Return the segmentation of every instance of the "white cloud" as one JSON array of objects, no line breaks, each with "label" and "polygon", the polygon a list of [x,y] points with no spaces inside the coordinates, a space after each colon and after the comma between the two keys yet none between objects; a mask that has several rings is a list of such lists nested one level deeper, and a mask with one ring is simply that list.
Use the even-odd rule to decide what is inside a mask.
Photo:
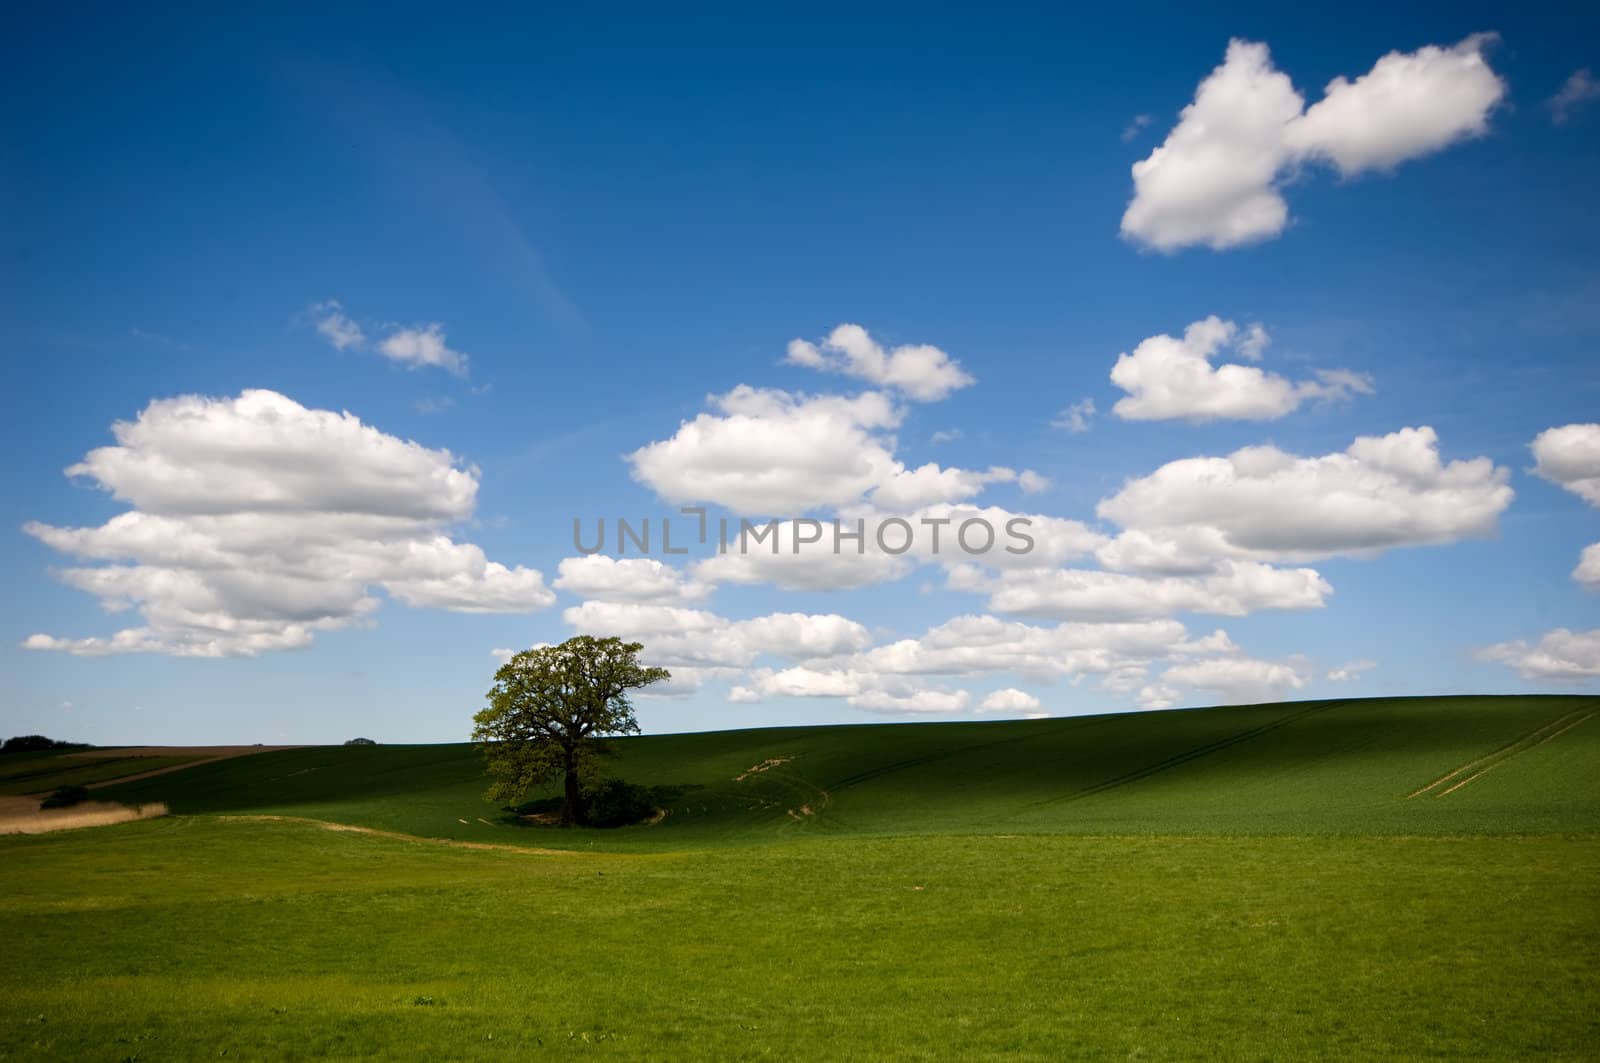
[{"label": "white cloud", "polygon": [[1600,542],[1585,547],[1581,554],[1579,563],[1572,573],[1572,578],[1587,590],[1600,592]]},{"label": "white cloud", "polygon": [[1053,481],[1031,469],[1026,469],[1017,475],[1017,483],[1020,489],[1026,494],[1037,494],[1050,490]]},{"label": "white cloud", "polygon": [[584,598],[615,602],[667,604],[679,604],[703,599],[712,591],[710,584],[688,577],[680,570],[651,558],[617,558],[596,554],[561,560],[553,587]]},{"label": "white cloud", "polygon": [[982,615],[964,615],[935,626],[919,638],[903,639],[876,647],[838,666],[864,674],[977,676],[994,673],[1008,673],[1036,679],[1077,678],[1087,675],[1109,676],[1130,669],[1140,670],[1151,661],[1201,652],[1222,654],[1236,648],[1220,629],[1204,639],[1191,640],[1184,625],[1171,619],[1114,623],[1069,622],[1046,627]]},{"label": "white cloud", "polygon": [[1326,676],[1327,680],[1337,682],[1357,681],[1364,673],[1377,667],[1377,662],[1364,659],[1356,659],[1328,671]]},{"label": "white cloud", "polygon": [[1141,113],[1134,116],[1129,122],[1120,135],[1120,140],[1124,143],[1130,142],[1138,136],[1142,130],[1149,126],[1154,120],[1153,115]]},{"label": "white cloud", "polygon": [[979,711],[987,713],[1006,713],[1011,714],[1030,713],[1039,708],[1041,703],[1036,696],[1015,688],[1006,688],[990,692],[980,704]]},{"label": "white cloud", "polygon": [[1163,617],[1182,612],[1241,617],[1265,609],[1294,610],[1321,608],[1333,588],[1314,570],[1277,568],[1257,562],[1222,561],[1207,575],[1152,577],[1085,569],[1013,570],[990,578],[965,569],[951,572],[952,588],[988,594],[988,607],[996,613],[1040,618],[1112,621]]},{"label": "white cloud", "polygon": [[1373,388],[1368,377],[1342,370],[1318,371],[1316,380],[1295,382],[1253,366],[1230,363],[1212,365],[1212,358],[1229,346],[1250,360],[1258,360],[1269,339],[1264,329],[1255,324],[1241,334],[1235,323],[1211,316],[1189,325],[1181,338],[1163,334],[1144,339],[1131,353],[1120,354],[1110,374],[1111,382],[1129,394],[1114,405],[1113,412],[1123,420],[1152,420],[1183,419],[1199,422],[1221,419],[1270,420],[1282,417],[1312,399],[1335,400],[1348,398],[1352,393],[1370,394]]},{"label": "white cloud", "polygon": [[1081,434],[1090,430],[1096,410],[1095,404],[1092,398],[1085,398],[1071,404],[1058,413],[1051,422],[1051,426],[1075,434]]},{"label": "white cloud", "polygon": [[[929,677],[975,677],[1007,673],[1037,680],[1065,678],[1074,683],[1088,676],[1098,677],[1104,689],[1114,694],[1131,694],[1146,684],[1150,664],[1238,651],[1222,630],[1200,639],[1190,639],[1183,625],[1171,619],[1133,623],[1067,623],[1046,627],[969,614],[938,625],[919,638],[906,638],[853,655],[806,661],[781,671],[759,670],[732,696],[741,702],[775,696],[844,698],[857,707],[889,711],[957,711],[966,707],[964,693],[929,684]],[[990,695],[980,709],[1035,715],[1039,700],[1024,692],[1011,687]]]},{"label": "white cloud", "polygon": [[[895,514],[855,511],[827,520],[753,522],[753,532],[729,522],[729,549],[694,565],[694,576],[712,583],[769,584],[792,590],[832,590],[859,587],[900,579],[911,571],[914,562],[953,565],[977,564],[996,569],[1045,568],[1085,556],[1106,543],[1107,538],[1078,521],[966,504],[938,504]],[[904,553],[889,553],[908,543]]]},{"label": "white cloud", "polygon": [[1141,535],[1146,548],[1111,554],[1126,562],[1162,552],[1148,547],[1165,541],[1173,563],[1192,550],[1205,559],[1229,558],[1297,562],[1342,555],[1372,555],[1396,547],[1447,543],[1495,533],[1498,516],[1513,500],[1507,472],[1485,457],[1442,463],[1433,428],[1406,428],[1382,437],[1359,437],[1344,452],[1303,458],[1269,446],[1246,447],[1224,458],[1189,458],[1168,463],[1147,476],[1128,481],[1118,493],[1098,504],[1097,514]]},{"label": "white cloud", "polygon": [[1571,74],[1558,92],[1545,102],[1550,112],[1552,123],[1563,126],[1575,112],[1600,97],[1600,82],[1594,78],[1589,68],[1582,68]]},{"label": "white cloud", "polygon": [[366,338],[359,325],[343,312],[342,305],[336,300],[327,300],[311,306],[311,314],[317,331],[337,350],[342,351],[353,348],[359,349],[365,345]]},{"label": "white cloud", "polygon": [[[937,561],[947,566],[976,564],[995,569],[1035,569],[1051,567],[1086,556],[1108,542],[1107,537],[1079,521],[1033,513],[1018,512],[995,506],[982,507],[965,503],[930,505],[903,516],[918,530],[910,554],[924,561]],[[987,539],[986,526],[996,533],[993,549],[980,551]],[[972,523],[965,540],[973,550],[962,549],[963,527]],[[869,518],[869,537],[875,537],[876,522]]]},{"label": "white cloud", "polygon": [[970,701],[970,695],[966,690],[948,691],[929,689],[921,689],[903,693],[895,693],[887,691],[867,691],[849,698],[849,703],[854,707],[873,712],[914,715],[964,712]]},{"label": "white cloud", "polygon": [[1478,657],[1483,660],[1504,664],[1514,669],[1525,679],[1540,680],[1578,681],[1600,677],[1600,629],[1580,632],[1559,628],[1544,634],[1534,646],[1520,640],[1496,644],[1479,651]]},{"label": "white cloud", "polygon": [[[859,546],[852,540],[841,538],[836,545],[832,521],[805,522],[779,521],[775,531],[767,532],[765,523],[756,525],[755,538],[738,527],[730,529],[730,549],[693,565],[694,577],[713,583],[769,584],[788,590],[838,590],[894,581],[911,571],[912,563],[904,557],[888,554],[878,549],[872,531],[863,526],[863,537]],[[841,522],[841,530],[848,535],[855,531],[854,519]]]},{"label": "white cloud", "polygon": [[189,656],[236,656],[308,645],[315,633],[357,623],[379,606],[374,587],[405,604],[467,612],[522,612],[543,608],[555,600],[538,571],[491,562],[477,546],[452,540],[447,528],[472,516],[478,487],[476,470],[459,464],[453,455],[382,433],[348,413],[309,409],[275,392],[253,389],[228,400],[189,396],[152,402],[135,421],[113,425],[117,445],[95,449],[66,473],[90,479],[132,508],[98,527],[64,528],[31,521],[24,530],[53,548],[97,565],[60,570],[61,580],[98,597],[109,612],[136,608],[146,623],[106,638],[66,639],[37,635],[25,645],[84,654],[155,652]]},{"label": "white cloud", "polygon": [[936,445],[955,441],[961,438],[963,434],[960,429],[947,429],[935,431],[930,437],[929,443]]},{"label": "white cloud", "polygon": [[1240,656],[1231,656],[1184,662],[1168,667],[1161,673],[1157,682],[1141,690],[1139,700],[1145,708],[1166,708],[1184,701],[1193,701],[1196,693],[1212,695],[1220,703],[1255,703],[1280,700],[1293,691],[1303,688],[1309,680],[1302,669],[1294,664],[1261,660]]},{"label": "white cloud", "polygon": [[[441,368],[457,376],[467,376],[468,356],[449,347],[441,323],[430,323],[411,327],[391,326],[387,335],[373,347],[378,353],[391,360],[413,369],[425,367]],[[309,313],[316,330],[337,350],[364,350],[371,346],[369,339],[358,323],[347,314],[339,301],[332,299],[311,305]],[[450,403],[450,399],[430,400],[418,402],[419,412],[436,412]]]},{"label": "white cloud", "polygon": [[900,509],[969,498],[991,483],[1014,481],[1018,475],[1011,469],[993,468],[983,471],[944,468],[932,463],[910,470],[894,456],[895,439],[887,433],[899,425],[904,413],[884,393],[868,392],[852,397],[803,395],[742,385],[725,394],[707,397],[712,410],[683,423],[671,438],[650,443],[628,455],[634,477],[671,503],[713,502],[741,514],[789,515],[848,506],[868,499],[881,508]]},{"label": "white cloud", "polygon": [[435,322],[423,326],[397,329],[378,344],[377,349],[383,356],[412,368],[432,367],[440,368],[459,376],[466,376],[468,359],[466,355],[448,347],[442,326]]},{"label": "white cloud", "polygon": [[[1535,473],[1579,496],[1591,505],[1600,506],[1600,423],[1579,423],[1548,429],[1535,438],[1531,446],[1536,460]],[[1587,590],[1600,591],[1600,542],[1586,547],[1581,553],[1579,562],[1571,577]]]},{"label": "white cloud", "polygon": [[943,350],[929,345],[902,345],[886,351],[861,326],[847,323],[838,326],[818,344],[799,339],[792,340],[788,346],[786,359],[789,363],[819,370],[839,373],[868,381],[875,386],[896,390],[918,402],[939,401],[954,391],[974,384],[976,380]]},{"label": "white cloud", "polygon": [[1483,52],[1498,39],[1492,34],[1475,34],[1450,47],[1426,46],[1410,53],[1390,52],[1378,60],[1372,70],[1352,81],[1338,76],[1326,86],[1323,98],[1289,127],[1289,143],[1294,157],[1327,159],[1346,177],[1372,170],[1390,170],[1402,162],[1431,154],[1459,141],[1486,135],[1489,115],[1505,95],[1506,85],[1489,66]]},{"label": "white cloud", "polygon": [[872,643],[870,633],[859,623],[834,614],[777,613],[737,622],[707,611],[663,605],[589,601],[563,611],[564,621],[579,633],[637,639],[645,644],[649,662],[666,666],[744,668],[764,656],[799,660],[860,652]]},{"label": "white cloud", "polygon": [[[900,512],[938,503],[964,500],[979,494],[988,484],[1017,482],[1020,475],[1012,469],[994,466],[986,470],[968,470],[927,463],[915,469],[900,468],[873,491],[871,498],[875,506],[886,511]],[[1023,474],[1031,488],[1037,490],[1042,477],[1030,470]]]},{"label": "white cloud", "polygon": [[1551,428],[1540,433],[1530,445],[1536,461],[1535,473],[1543,478],[1559,485],[1579,496],[1592,505],[1600,506],[1600,423],[1580,423]]},{"label": "white cloud", "polygon": [[1328,84],[1323,99],[1308,109],[1288,77],[1273,67],[1267,46],[1236,39],[1229,44],[1224,62],[1203,81],[1162,145],[1132,167],[1135,194],[1122,220],[1123,237],[1166,252],[1201,243],[1219,250],[1277,236],[1288,223],[1288,209],[1279,189],[1303,163],[1329,162],[1345,176],[1388,168],[1487,132],[1489,115],[1505,94],[1506,87],[1482,56],[1493,35],[1478,34],[1447,48],[1429,45],[1411,53],[1392,52],[1379,59],[1370,72],[1352,81],[1339,77]]}]

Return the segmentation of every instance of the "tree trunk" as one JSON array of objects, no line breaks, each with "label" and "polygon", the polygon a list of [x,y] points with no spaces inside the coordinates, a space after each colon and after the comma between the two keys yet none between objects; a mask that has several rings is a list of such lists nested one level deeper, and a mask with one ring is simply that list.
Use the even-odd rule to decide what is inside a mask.
[{"label": "tree trunk", "polygon": [[561,812],[561,823],[565,826],[576,825],[582,821],[582,798],[576,761],[569,758],[565,768],[564,794]]}]

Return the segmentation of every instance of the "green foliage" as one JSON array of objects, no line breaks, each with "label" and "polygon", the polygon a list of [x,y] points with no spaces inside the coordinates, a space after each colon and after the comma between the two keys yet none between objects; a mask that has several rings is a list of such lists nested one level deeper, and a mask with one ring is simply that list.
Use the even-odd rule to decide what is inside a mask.
[{"label": "green foliage", "polygon": [[78,785],[66,785],[58,788],[40,802],[40,808],[45,809],[64,808],[73,806],[81,803],[89,798],[90,793],[86,786]]},{"label": "green foliage", "polygon": [[665,669],[641,666],[637,660],[642,644],[579,635],[559,645],[520,651],[497,671],[486,708],[475,715],[473,737],[493,781],[485,799],[502,804],[519,800],[534,786],[559,778],[563,783],[561,819],[566,825],[583,820],[582,785],[596,758],[604,753],[603,736],[639,733],[628,692],[671,677]]}]

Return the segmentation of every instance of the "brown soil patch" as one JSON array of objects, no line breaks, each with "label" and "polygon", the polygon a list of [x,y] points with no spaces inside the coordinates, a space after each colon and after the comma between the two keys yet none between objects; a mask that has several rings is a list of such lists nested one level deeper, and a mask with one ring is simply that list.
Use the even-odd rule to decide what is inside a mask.
[{"label": "brown soil patch", "polygon": [[794,755],[771,758],[753,766],[734,778],[734,782],[741,782],[752,776],[772,769],[794,760]]},{"label": "brown soil patch", "polygon": [[39,798],[31,796],[0,796],[0,834],[40,834],[48,832],[114,824],[164,816],[168,814],[167,805],[158,802],[137,806],[128,806],[112,802],[84,802],[71,807],[56,809],[39,809]]}]

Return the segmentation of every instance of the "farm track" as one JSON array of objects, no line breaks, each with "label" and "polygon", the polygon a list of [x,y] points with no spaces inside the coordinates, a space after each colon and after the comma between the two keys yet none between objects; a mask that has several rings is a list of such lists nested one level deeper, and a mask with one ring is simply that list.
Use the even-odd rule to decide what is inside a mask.
[{"label": "farm track", "polygon": [[[1514,757],[1544,744],[1589,720],[1600,711],[1590,707],[1582,707],[1549,722],[1483,756],[1470,761],[1407,795],[1407,800],[1435,791],[1431,796],[1442,797],[1458,790]],[[1436,789],[1447,783],[1452,784],[1441,790]]]}]

